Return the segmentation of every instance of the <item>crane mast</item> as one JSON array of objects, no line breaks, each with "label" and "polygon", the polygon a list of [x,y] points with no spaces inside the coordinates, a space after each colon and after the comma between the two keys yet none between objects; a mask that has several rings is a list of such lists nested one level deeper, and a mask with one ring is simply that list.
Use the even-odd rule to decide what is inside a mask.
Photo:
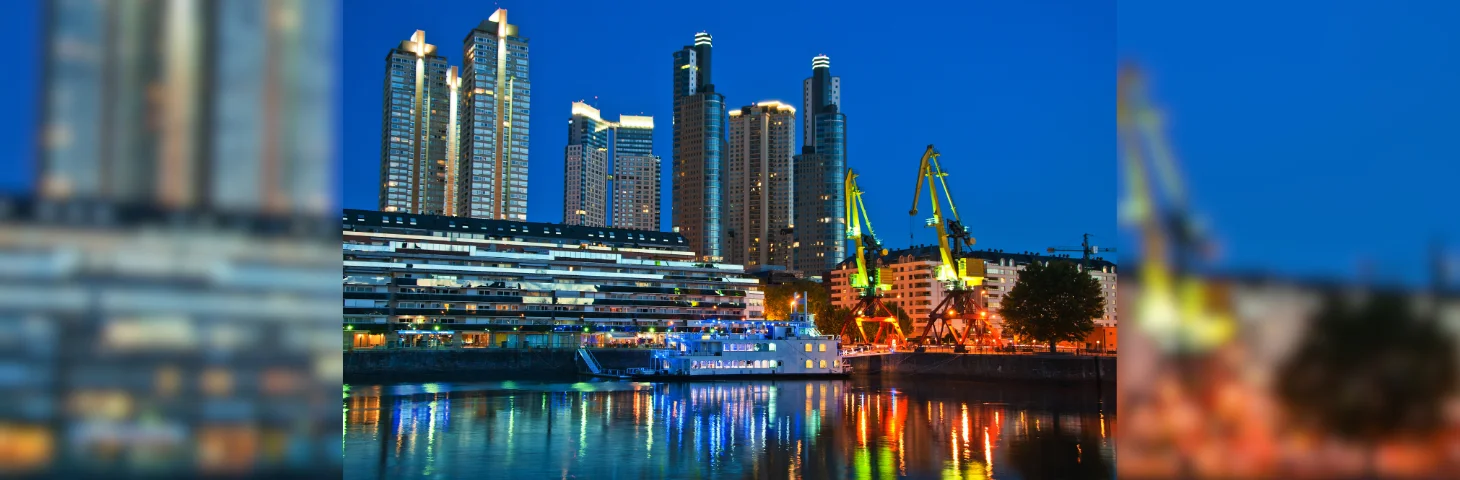
[{"label": "crane mast", "polygon": [[[940,153],[933,145],[928,145],[921,158],[910,216],[916,216],[923,186],[927,184],[932,214],[926,225],[936,228],[941,263],[936,268],[936,278],[947,286],[946,296],[931,310],[922,336],[925,343],[952,343],[957,351],[963,352],[969,341],[982,348],[998,344],[998,335],[989,322],[984,287],[985,266],[982,260],[967,257],[975,242],[958,215],[944,172],[939,161]],[[960,333],[953,320],[961,320],[963,327]],[[947,200],[947,212],[942,207],[940,198]]]},{"label": "crane mast", "polygon": [[[855,244],[855,259],[858,270],[849,277],[849,285],[859,293],[858,303],[853,309],[854,321],[844,325],[841,333],[848,343],[880,343],[905,340],[896,316],[881,300],[881,292],[891,287],[882,280],[888,277],[879,262],[887,253],[876,238],[862,198],[863,193],[857,186],[855,180],[858,175],[848,168],[844,183],[846,199],[847,239]],[[878,323],[877,333],[870,337],[865,334],[864,323]],[[872,265],[868,258],[869,251],[877,265]]]},{"label": "crane mast", "polygon": [[[1209,297],[1215,293],[1213,286],[1189,271],[1188,265],[1194,252],[1202,251],[1204,246],[1188,215],[1185,193],[1172,152],[1160,131],[1161,114],[1148,100],[1143,74],[1132,66],[1126,66],[1120,74],[1117,92],[1117,124],[1128,194],[1121,206],[1122,223],[1133,224],[1139,230],[1142,247],[1141,292],[1137,302],[1137,325],[1164,344],[1166,348],[1181,353],[1199,353],[1225,341],[1233,335],[1235,326],[1229,312],[1224,309],[1211,310]],[[1154,167],[1156,180],[1152,180],[1147,163]]]}]

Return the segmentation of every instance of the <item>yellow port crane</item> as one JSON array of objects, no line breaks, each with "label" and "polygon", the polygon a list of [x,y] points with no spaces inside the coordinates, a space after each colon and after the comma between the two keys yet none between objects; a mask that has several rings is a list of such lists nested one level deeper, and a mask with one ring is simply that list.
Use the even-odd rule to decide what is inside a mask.
[{"label": "yellow port crane", "polygon": [[[877,239],[862,199],[863,192],[857,187],[855,180],[857,175],[849,168],[844,181],[847,225],[846,238],[856,245],[855,258],[858,271],[850,275],[849,285],[858,292],[859,300],[853,310],[854,320],[843,325],[841,335],[849,343],[883,343],[892,342],[905,343],[906,339],[895,315],[881,300],[881,291],[888,290],[890,285],[882,282],[890,277],[889,269],[881,268],[881,260],[888,254]],[[875,323],[879,325],[877,331],[871,338],[866,337],[864,323]],[[868,260],[868,251],[872,255],[873,265]]]},{"label": "yellow port crane", "polygon": [[[1162,113],[1148,100],[1143,74],[1131,64],[1120,71],[1117,94],[1117,125],[1129,195],[1121,206],[1121,222],[1137,228],[1141,240],[1140,291],[1135,306],[1136,325],[1165,349],[1176,354],[1201,354],[1231,339],[1235,332],[1235,323],[1228,307],[1214,297],[1221,297],[1221,288],[1192,273],[1188,265],[1196,254],[1205,250],[1206,243],[1190,221],[1184,189],[1172,151],[1161,131]],[[1147,163],[1155,168],[1156,182],[1150,178]]]},{"label": "yellow port crane", "polygon": [[[928,145],[921,159],[910,215],[916,216],[923,184],[927,183],[933,217],[927,220],[927,225],[936,228],[941,262],[937,268],[936,278],[948,288],[945,296],[930,313],[922,335],[926,343],[946,343],[945,338],[956,346],[954,351],[962,351],[970,341],[979,346],[992,346],[996,344],[998,336],[987,320],[986,294],[983,288],[985,266],[983,260],[966,257],[976,242],[960,219],[945,179],[947,175],[938,161],[940,154],[933,145]],[[942,210],[939,193],[940,187],[947,202],[947,214]],[[954,320],[962,320],[963,328],[961,332],[955,327]]]}]

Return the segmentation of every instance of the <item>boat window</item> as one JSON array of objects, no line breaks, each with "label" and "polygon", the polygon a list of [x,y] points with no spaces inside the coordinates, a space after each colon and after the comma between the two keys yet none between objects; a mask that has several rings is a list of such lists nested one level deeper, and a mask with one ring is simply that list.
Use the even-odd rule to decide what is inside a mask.
[{"label": "boat window", "polygon": [[770,345],[769,343],[768,350],[771,351],[776,351],[776,344],[772,343]]},{"label": "boat window", "polygon": [[808,358],[805,362],[806,368],[813,368],[813,361],[809,359]]},{"label": "boat window", "polygon": [[827,368],[827,364],[826,360],[820,360],[819,364],[819,368]]},{"label": "boat window", "polygon": [[805,346],[805,351],[808,352],[812,352],[812,346],[810,343],[806,343]]},{"label": "boat window", "polygon": [[825,352],[826,350],[826,344],[822,343],[823,344],[819,344],[819,351],[821,352]]}]

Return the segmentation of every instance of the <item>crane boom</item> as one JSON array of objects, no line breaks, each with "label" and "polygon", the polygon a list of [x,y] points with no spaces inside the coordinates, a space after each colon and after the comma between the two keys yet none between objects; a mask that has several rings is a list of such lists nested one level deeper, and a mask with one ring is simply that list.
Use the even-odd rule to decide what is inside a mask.
[{"label": "crane boom", "polygon": [[[982,269],[971,269],[963,264],[964,259],[959,258],[965,247],[971,248],[975,242],[961,222],[946,182],[947,173],[943,171],[938,160],[940,154],[933,145],[928,145],[921,159],[910,215],[916,215],[923,185],[927,183],[933,216],[928,223],[937,230],[941,263],[936,277],[941,281],[957,284],[979,285],[982,281]],[[947,201],[950,217],[944,217],[937,188],[941,186],[943,193],[942,197]]]},{"label": "crane boom", "polygon": [[[877,239],[865,207],[861,191],[855,183],[856,175],[852,169],[847,169],[844,185],[846,199],[847,238],[857,246],[855,256],[857,267],[857,273],[853,275],[849,282],[853,288],[864,289],[863,295],[874,294],[881,282],[881,277],[875,268],[869,273],[866,251],[869,247],[876,256],[886,255]],[[863,230],[864,223],[866,232],[864,237]]]}]

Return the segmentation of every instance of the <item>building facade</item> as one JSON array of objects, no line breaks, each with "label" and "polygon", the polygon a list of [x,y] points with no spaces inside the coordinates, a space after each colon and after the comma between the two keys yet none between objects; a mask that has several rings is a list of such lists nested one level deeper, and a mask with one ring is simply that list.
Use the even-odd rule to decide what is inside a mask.
[{"label": "building facade", "polygon": [[660,198],[660,158],[652,153],[654,117],[646,116],[621,115],[614,130],[612,170],[612,225],[616,228],[659,231],[661,205]]},{"label": "building facade", "polygon": [[344,296],[345,347],[349,348],[443,345],[467,347],[578,346],[585,335],[612,335],[637,332],[658,333],[696,329],[713,322],[763,317],[764,303],[758,280],[745,274],[743,266],[699,262],[683,236],[674,233],[537,223],[416,215],[346,209],[343,214]]},{"label": "building facade", "polygon": [[795,108],[777,101],[767,101],[744,107],[729,113],[729,134],[725,189],[726,205],[724,226],[728,262],[752,267],[765,266],[791,267],[794,223],[793,161],[795,142]]},{"label": "building facade", "polygon": [[46,2],[44,57],[38,151],[35,185],[38,195],[48,199],[86,198],[161,206],[331,216],[336,195],[319,187],[337,175],[329,160],[333,150],[335,62],[325,61],[337,42],[336,22],[270,22],[276,18],[333,18],[339,3],[330,1],[221,2],[183,0],[168,2]]},{"label": "building facade", "polygon": [[[914,331],[920,333],[926,325],[928,316],[946,295],[946,287],[936,279],[936,269],[941,263],[937,246],[923,246],[889,252],[884,267],[892,271],[892,278],[881,279],[893,288],[884,294],[882,302],[899,307],[909,314],[914,324]],[[985,289],[990,322],[1002,332],[1002,317],[997,313],[1003,298],[1017,282],[1019,273],[1032,261],[1068,260],[1079,263],[1079,259],[1023,253],[1008,253],[999,251],[981,250],[968,253],[969,257],[983,260],[986,266]],[[1097,327],[1116,327],[1118,316],[1116,301],[1116,264],[1102,259],[1091,259],[1089,273],[1099,281],[1106,304],[1105,315],[1094,320]],[[832,270],[829,281],[834,306],[850,308],[858,302],[858,293],[848,285],[848,276],[856,271],[855,259],[848,259]]]},{"label": "building facade", "polygon": [[520,36],[518,26],[508,23],[506,9],[499,9],[470,32],[464,40],[461,79],[461,123],[459,149],[461,168],[459,216],[525,221],[527,212],[528,158],[531,86],[529,79],[529,39]]},{"label": "building facade", "polygon": [[673,107],[672,193],[673,205],[672,220],[674,229],[684,235],[691,248],[706,261],[719,261],[725,258],[722,224],[725,200],[723,193],[726,134],[726,113],[724,96],[715,92],[711,74],[712,36],[703,32],[696,35],[694,45],[684,47],[673,54]]},{"label": "building facade", "polygon": [[456,126],[452,121],[455,93],[455,68],[450,66],[446,57],[438,54],[437,47],[425,42],[425,31],[417,30],[410,38],[389,51],[386,57],[386,72],[383,90],[379,204],[379,210],[438,215],[447,214],[448,169],[457,162],[449,141]]},{"label": "building facade", "polygon": [[813,58],[813,76],[803,81],[803,152],[796,158],[794,195],[796,199],[794,223],[796,227],[797,245],[794,268],[812,275],[823,275],[848,255],[849,248],[845,239],[846,222],[845,213],[846,203],[844,183],[846,168],[846,117],[840,111],[840,78],[830,75],[830,59],[823,55]]},{"label": "building facade", "polygon": [[607,207],[608,181],[608,149],[610,132],[613,124],[602,119],[598,110],[582,102],[574,102],[569,122],[568,143],[565,149],[564,204],[563,224],[603,227],[608,225]]}]

